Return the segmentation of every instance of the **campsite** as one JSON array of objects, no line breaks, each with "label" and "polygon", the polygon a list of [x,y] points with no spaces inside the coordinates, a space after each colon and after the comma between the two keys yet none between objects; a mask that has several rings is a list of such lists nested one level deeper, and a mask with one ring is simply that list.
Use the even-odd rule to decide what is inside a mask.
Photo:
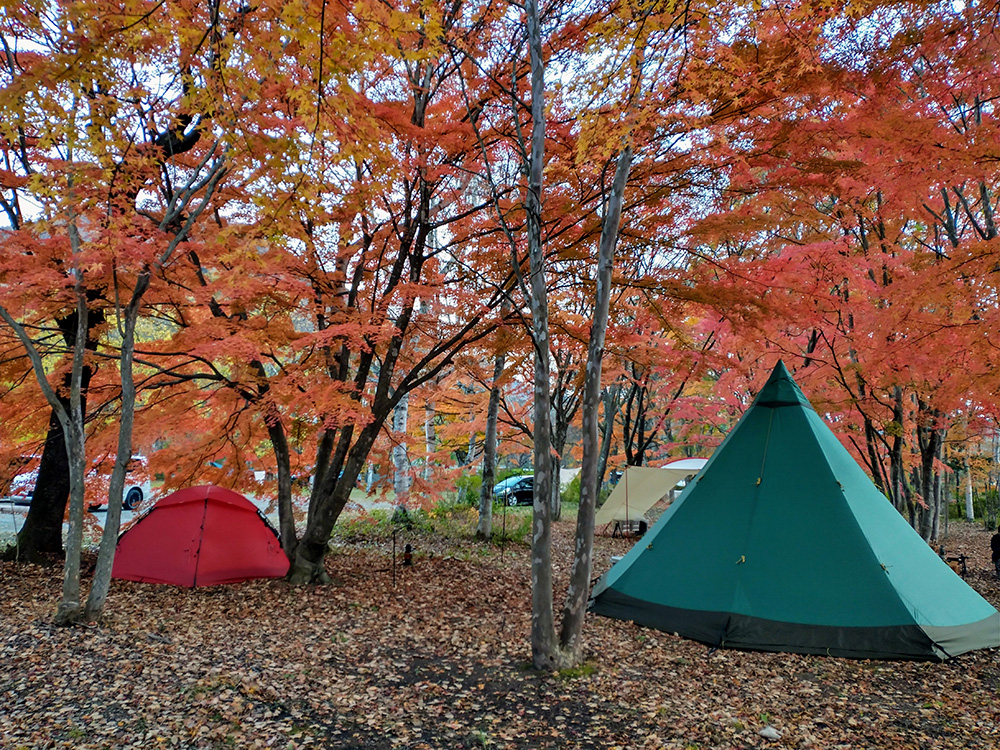
[{"label": "campsite", "polygon": [[[438,529],[414,531],[415,565],[391,572],[392,542],[387,524],[356,529],[337,543],[327,563],[333,584],[299,589],[277,579],[192,589],[119,581],[115,585],[102,627],[55,628],[50,617],[58,595],[58,570],[0,566],[0,701],[0,732],[6,748],[304,748],[407,749],[666,748],[673,750],[760,748],[927,750],[989,749],[1000,745],[1000,668],[995,651],[974,651],[945,662],[881,661],[711,649],[696,642],[616,620],[588,615],[586,662],[578,669],[552,675],[531,670],[528,642],[530,586],[528,549],[523,540],[500,548],[474,542],[438,518]],[[980,526],[952,523],[948,548],[969,555],[969,582],[994,605],[1000,604],[1000,588],[991,577],[988,533]],[[597,540],[595,569],[601,571],[632,542],[604,535]],[[556,545],[563,554],[571,540],[571,520],[557,523]],[[768,742],[758,732],[772,725],[782,738]]]},{"label": "campsite", "polygon": [[1000,748],[1000,74],[1000,3],[942,0],[684,0],[380,0],[12,0],[0,10],[0,711],[0,750],[156,748],[558,749],[825,750]]},{"label": "campsite", "polygon": [[[610,508],[594,547],[594,578],[582,658],[569,668],[537,670],[525,634],[532,630],[532,515],[501,502],[503,536],[474,542],[476,511],[464,504],[361,514],[342,523],[329,544],[322,585],[292,586],[278,532],[254,503],[233,491],[207,484],[175,491],[148,508],[118,538],[110,605],[100,620],[57,628],[51,618],[58,583],[55,568],[2,562],[0,593],[10,613],[3,619],[0,735],[15,748],[185,747],[528,748],[993,748],[1000,742],[999,584],[989,554],[991,536],[982,525],[956,521],[934,551],[887,502],[818,414],[780,360],[737,424],[708,460],[624,474],[605,504]],[[575,520],[568,516],[552,525],[554,587],[567,586]],[[632,534],[633,512],[660,496],[672,499],[650,528]],[[957,572],[942,557],[964,561]]]}]

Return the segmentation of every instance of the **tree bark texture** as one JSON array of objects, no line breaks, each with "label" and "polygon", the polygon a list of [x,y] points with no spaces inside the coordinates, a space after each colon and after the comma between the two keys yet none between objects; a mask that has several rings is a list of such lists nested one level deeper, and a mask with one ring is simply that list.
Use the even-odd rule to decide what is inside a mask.
[{"label": "tree bark texture", "polygon": [[479,503],[479,516],[476,534],[478,539],[489,540],[492,535],[492,514],[493,500],[492,491],[496,476],[497,442],[497,430],[500,396],[500,381],[505,365],[505,352],[501,349],[496,353],[485,428],[482,480]]},{"label": "tree bark texture", "polygon": [[436,404],[431,399],[425,402],[424,434],[425,448],[425,459],[421,477],[425,481],[430,481],[433,477],[433,457],[437,449],[437,439],[435,426],[436,412]]},{"label": "tree bark texture", "polygon": [[[28,563],[45,564],[64,557],[62,531],[70,490],[68,455],[66,451],[65,436],[57,411],[52,407],[46,437],[40,460],[37,478],[26,518],[15,543],[4,552],[3,559],[17,559]],[[105,319],[103,311],[88,311],[86,350],[97,351],[96,329]],[[69,349],[74,349],[77,329],[77,318],[75,313],[56,322]],[[94,370],[91,365],[84,363],[80,385],[81,411],[86,414],[87,393]],[[66,413],[71,411],[70,394],[72,387],[72,375],[68,373],[56,395]]]},{"label": "tree bark texture", "polygon": [[973,486],[972,477],[967,455],[964,460],[965,494],[965,512],[966,520],[970,522],[974,521],[974,509]]},{"label": "tree bark texture", "polygon": [[410,467],[407,444],[407,431],[409,395],[404,395],[397,404],[393,412],[392,428],[398,443],[393,446],[392,453],[394,472],[394,490],[397,503],[404,503],[407,498],[411,484]]},{"label": "tree bark texture", "polygon": [[598,428],[600,417],[602,363],[609,311],[613,260],[620,222],[624,192],[632,160],[632,149],[626,146],[620,154],[602,228],[597,269],[594,316],[589,339],[582,404],[582,463],[580,483],[581,491],[577,521],[573,560],[560,633],[560,647],[564,662],[577,665],[583,658],[583,624],[590,588],[596,505],[599,489],[597,472],[600,455]]},{"label": "tree bark texture", "polygon": [[621,385],[617,383],[605,390],[602,396],[604,419],[600,427],[601,442],[597,473],[598,492],[603,485],[607,472],[607,467],[614,434],[614,424],[620,404]]},{"label": "tree bark texture", "polygon": [[538,0],[527,0],[525,7],[530,64],[532,127],[531,131],[528,170],[528,183],[525,198],[527,233],[530,267],[530,306],[532,318],[532,342],[534,349],[534,425],[533,436],[534,478],[531,561],[532,581],[532,613],[531,636],[532,661],[535,668],[551,670],[562,668],[554,623],[551,554],[551,487],[552,479],[550,407],[549,321],[546,282],[546,267],[541,234],[545,125],[544,96],[544,68]]},{"label": "tree bark texture", "polygon": [[100,616],[110,588],[112,566],[120,528],[124,487],[127,469],[132,457],[131,443],[133,430],[136,394],[134,379],[135,328],[139,312],[139,302],[144,291],[141,277],[134,293],[133,302],[125,311],[120,361],[121,402],[117,450],[111,477],[105,522],[99,546],[97,562],[83,616],[89,620],[97,620]]},{"label": "tree bark texture", "polygon": [[292,481],[290,465],[290,452],[286,432],[278,414],[274,413],[265,417],[268,432],[272,445],[272,449],[276,460],[279,518],[279,535],[283,550],[291,562],[294,557],[298,541],[295,528],[292,500]]}]

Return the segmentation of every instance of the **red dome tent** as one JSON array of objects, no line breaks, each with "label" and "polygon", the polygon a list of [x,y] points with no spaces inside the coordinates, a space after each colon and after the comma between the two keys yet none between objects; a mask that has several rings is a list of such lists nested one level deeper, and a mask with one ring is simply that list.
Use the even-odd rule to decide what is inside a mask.
[{"label": "red dome tent", "polygon": [[161,499],[129,529],[119,537],[111,577],[120,579],[192,587],[238,582],[256,578],[282,577],[288,572],[289,562],[281,547],[277,533],[251,501],[236,492],[212,485],[181,489]]}]

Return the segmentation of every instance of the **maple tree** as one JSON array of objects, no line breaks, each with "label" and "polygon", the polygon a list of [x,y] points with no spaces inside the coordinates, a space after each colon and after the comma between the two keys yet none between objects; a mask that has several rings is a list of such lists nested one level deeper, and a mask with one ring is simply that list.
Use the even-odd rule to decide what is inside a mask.
[{"label": "maple tree", "polygon": [[[277,472],[282,539],[293,562],[293,581],[321,579],[329,534],[379,439],[391,431],[389,419],[407,406],[410,392],[435,383],[461,349],[486,334],[502,295],[484,284],[463,257],[488,241],[489,231],[470,221],[482,203],[468,186],[470,151],[464,141],[468,109],[454,91],[457,66],[436,34],[440,23],[448,36],[468,35],[478,21],[459,6],[422,21],[418,10],[358,7],[334,15],[316,6],[292,54],[274,54],[266,60],[281,71],[269,93],[282,117],[271,127],[284,129],[281,139],[267,144],[285,157],[263,165],[256,182],[247,181],[245,190],[269,222],[263,232],[232,225],[229,238],[257,251],[227,254],[220,269],[191,257],[194,266],[162,308],[180,332],[162,349],[185,353],[158,367],[162,387],[182,386],[212,399],[215,418],[231,415],[241,437],[225,451],[238,467],[240,446],[256,445],[254,416],[262,416]],[[377,58],[356,60],[362,67],[340,67],[325,59],[324,38],[346,33],[356,48],[378,49]],[[311,478],[311,495],[303,539],[296,539],[291,507],[292,469]],[[202,436],[199,451],[174,431],[174,449],[205,456],[212,437]],[[402,48],[384,48],[380,40],[384,27],[399,29]],[[267,34],[256,14],[245,19],[246,34]],[[319,91],[313,92],[315,76],[323,78]]]},{"label": "maple tree", "polygon": [[[357,343],[337,329],[329,382],[346,386],[352,403],[363,406],[363,420],[328,424],[321,432],[309,519],[293,563],[292,581],[308,581],[324,575],[322,566],[330,533],[379,434],[407,394],[443,374],[464,347],[488,334],[503,298],[502,285],[487,283],[464,262],[495,230],[464,221],[490,205],[467,187],[469,170],[478,158],[478,150],[469,138],[476,115],[464,103],[458,70],[470,51],[455,59],[450,39],[476,40],[478,28],[492,19],[490,13],[478,18],[471,7],[457,6],[424,16],[415,8],[399,15],[377,8],[364,8],[365,36],[380,35],[383,22],[401,27],[400,49],[388,52],[385,68],[376,74],[385,93],[358,101],[354,116],[369,111],[370,125],[379,126],[390,146],[383,160],[359,160],[357,173],[356,238],[343,246],[344,264],[353,256],[345,301],[359,306],[363,334]],[[334,306],[329,317],[345,313]],[[342,304],[331,296],[330,305]]]},{"label": "maple tree", "polygon": [[[746,359],[728,375],[731,380],[780,354],[801,361],[807,386],[827,397],[822,407],[889,497],[928,539],[937,537],[944,438],[949,425],[972,401],[992,402],[993,382],[985,367],[994,354],[983,351],[978,327],[996,314],[969,256],[954,243],[964,225],[977,263],[989,238],[993,199],[989,185],[990,166],[980,156],[993,128],[976,105],[990,96],[981,72],[992,67],[993,34],[975,35],[982,7],[901,6],[894,27],[871,21],[885,10],[876,4],[858,18],[813,14],[808,6],[766,9],[735,34],[732,43],[711,51],[718,87],[706,96],[713,105],[707,143],[726,179],[715,214],[700,222],[700,272],[719,290],[716,308],[735,322],[721,348]],[[726,307],[739,299],[723,296],[750,284],[759,290],[759,305]],[[711,281],[722,269],[722,284]]]},{"label": "maple tree", "polygon": [[[460,101],[444,99],[455,118],[437,117],[435,90],[411,90],[427,74],[443,98],[456,68],[438,53],[442,66],[419,61],[408,69],[409,58],[398,50],[367,69],[369,92],[353,91],[350,77],[358,72],[326,58],[322,43],[327,34],[354,33],[357,43],[373,44],[383,22],[405,28],[413,16],[362,8],[358,14],[324,14],[320,7],[304,9],[319,26],[307,26],[291,48],[279,30],[282,10],[262,7],[240,19],[240,32],[254,40],[252,64],[226,69],[226,90],[239,102],[226,125],[243,139],[237,145],[261,141],[259,118],[248,110],[247,95],[261,73],[277,81],[260,104],[288,114],[267,121],[269,158],[241,150],[240,200],[256,203],[269,219],[266,231],[256,231],[216,210],[214,239],[206,234],[184,245],[186,262],[175,263],[160,295],[146,307],[168,326],[163,341],[147,343],[142,353],[149,376],[144,385],[160,392],[143,420],[171,443],[159,460],[185,457],[168,472],[167,487],[193,475],[206,458],[224,458],[211,444],[211,430],[184,435],[162,409],[193,399],[213,399],[201,416],[225,424],[226,415],[238,415],[242,437],[232,443],[231,467],[244,464],[239,452],[259,442],[253,416],[261,414],[277,469],[282,535],[288,555],[297,555],[291,507],[292,468],[287,429],[294,425],[297,440],[317,439],[316,461],[298,463],[295,469],[315,476],[301,564],[307,577],[319,573],[329,533],[387,419],[409,391],[431,380],[460,348],[487,329],[476,332],[481,315],[489,312],[476,283],[456,294],[471,278],[453,258],[482,231],[474,226],[445,243],[435,237],[475,207],[475,196],[465,191],[461,117],[469,111]],[[368,150],[329,149],[330,138],[342,141],[346,110],[357,125],[351,138]],[[452,326],[448,312],[465,306],[481,312]],[[448,144],[436,173],[424,162],[442,144]],[[418,50],[433,36],[424,27],[409,36]],[[295,311],[308,311],[312,330],[298,328]],[[316,72],[329,76],[315,98],[310,92]],[[412,97],[410,114],[399,111],[397,96]],[[231,207],[234,190],[217,204]],[[273,275],[260,275],[265,263],[274,269]],[[458,24],[458,16],[446,15],[445,24]]]},{"label": "maple tree", "polygon": [[[222,62],[228,29],[216,4],[201,17],[206,32],[198,39],[183,41],[177,29],[195,20],[182,12],[180,18],[163,9],[157,14],[139,3],[106,15],[90,16],[82,5],[55,9],[42,5],[17,19],[8,18],[4,31],[7,67],[5,141],[27,179],[17,182],[6,206],[22,206],[26,195],[39,206],[30,222],[18,211],[7,210],[13,227],[5,242],[4,322],[17,334],[62,431],[69,462],[70,508],[63,599],[55,620],[62,623],[99,616],[106,598],[120,518],[125,473],[132,456],[132,419],[136,398],[133,370],[136,328],[150,284],[169,266],[212,199],[226,164],[219,138],[195,150],[203,125],[215,108],[204,95]],[[93,581],[86,604],[81,605],[80,548],[85,506],[85,478],[93,472],[86,454],[85,390],[93,390],[90,375],[101,368],[112,376],[100,386],[112,388],[118,406],[113,428],[118,435],[110,475],[107,517]],[[55,376],[69,381],[68,410],[52,384],[39,345],[44,339],[30,335],[28,330],[45,330],[46,320],[75,322],[70,369]],[[173,85],[157,78],[175,62],[171,40],[180,44],[181,66]],[[45,271],[27,284],[23,269],[41,260]],[[59,471],[43,456],[41,471]],[[103,369],[98,363],[108,358],[115,364]],[[58,358],[61,351],[49,348],[48,356]],[[9,312],[16,299],[17,317]]]}]

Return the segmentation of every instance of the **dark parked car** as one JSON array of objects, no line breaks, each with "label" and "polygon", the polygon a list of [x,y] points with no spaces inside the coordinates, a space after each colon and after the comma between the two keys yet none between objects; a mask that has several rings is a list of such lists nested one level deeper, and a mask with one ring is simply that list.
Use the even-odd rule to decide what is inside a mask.
[{"label": "dark parked car", "polygon": [[533,475],[521,475],[509,477],[496,484],[493,489],[494,501],[504,503],[510,506],[515,506],[521,504],[531,504],[533,500]]}]

